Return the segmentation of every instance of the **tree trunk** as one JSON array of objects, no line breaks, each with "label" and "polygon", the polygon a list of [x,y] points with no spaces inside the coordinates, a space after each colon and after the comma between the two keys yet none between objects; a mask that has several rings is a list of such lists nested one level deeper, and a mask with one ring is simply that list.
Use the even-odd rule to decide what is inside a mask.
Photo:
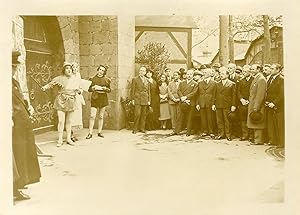
[{"label": "tree trunk", "polygon": [[265,15],[263,15],[264,31],[264,44],[263,63],[266,64],[266,63],[270,64],[271,62],[271,42],[269,26],[269,16]]},{"label": "tree trunk", "polygon": [[219,41],[219,61],[222,66],[226,66],[228,64],[229,58],[228,38],[229,36],[228,32],[229,22],[228,16],[224,15],[220,15],[222,16],[219,16],[220,34]]},{"label": "tree trunk", "polygon": [[234,40],[232,30],[232,15],[229,15],[229,29],[228,27],[229,34],[229,38],[228,42],[229,46],[229,57],[230,63],[235,63],[234,54]]}]

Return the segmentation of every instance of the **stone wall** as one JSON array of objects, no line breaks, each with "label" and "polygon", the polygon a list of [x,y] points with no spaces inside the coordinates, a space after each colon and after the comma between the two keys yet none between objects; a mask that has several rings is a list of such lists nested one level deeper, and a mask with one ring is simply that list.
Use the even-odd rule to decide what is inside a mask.
[{"label": "stone wall", "polygon": [[21,52],[21,57],[20,55],[19,59],[22,63],[17,67],[17,71],[15,75],[16,80],[19,82],[21,89],[25,99],[30,102],[27,84],[26,71],[25,58],[26,60],[26,51],[24,43],[24,24],[23,19],[19,16],[14,16],[12,22],[12,46],[13,50],[17,50]]},{"label": "stone wall", "polygon": [[78,16],[57,16],[58,21],[62,36],[64,47],[64,61],[71,62],[75,62],[79,64],[80,66],[79,47],[79,20]]},{"label": "stone wall", "polygon": [[[109,105],[106,109],[104,116],[104,129],[116,129],[116,123],[118,119],[117,114],[118,86],[118,77],[117,73],[118,65],[118,29],[117,16],[78,16],[79,26],[79,34],[80,70],[82,78],[88,79],[96,74],[98,65],[102,64],[108,67],[107,77],[111,79],[111,92],[108,96],[109,100]],[[88,93],[84,93],[86,104],[83,110],[83,119],[84,127],[88,127],[88,124],[90,112],[90,101]]]}]

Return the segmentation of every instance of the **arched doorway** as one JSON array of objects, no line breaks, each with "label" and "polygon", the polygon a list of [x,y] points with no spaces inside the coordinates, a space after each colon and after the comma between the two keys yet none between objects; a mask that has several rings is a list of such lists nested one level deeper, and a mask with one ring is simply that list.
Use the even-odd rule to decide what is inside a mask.
[{"label": "arched doorway", "polygon": [[53,107],[53,103],[55,95],[54,90],[49,90],[45,92],[41,91],[41,87],[48,83],[51,79],[60,73],[59,69],[64,60],[64,51],[60,29],[57,20],[55,16],[23,16],[24,22],[24,42],[26,50],[26,75],[30,101],[35,110],[34,119],[35,117],[34,127],[34,131],[38,133],[54,129],[56,126],[56,113]]}]

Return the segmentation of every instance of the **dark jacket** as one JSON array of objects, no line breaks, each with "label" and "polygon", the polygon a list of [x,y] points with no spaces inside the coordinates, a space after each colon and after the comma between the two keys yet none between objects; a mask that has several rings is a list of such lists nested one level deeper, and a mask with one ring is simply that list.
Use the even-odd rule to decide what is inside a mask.
[{"label": "dark jacket", "polygon": [[240,101],[242,98],[246,100],[249,100],[250,91],[250,87],[253,80],[253,77],[251,77],[248,82],[245,77],[244,79],[243,77],[242,81],[241,79],[237,85],[237,91],[238,103],[239,101],[238,106],[241,106],[242,105]]},{"label": "dark jacket", "polygon": [[192,80],[188,83],[187,84],[187,80],[181,81],[178,87],[178,93],[179,97],[186,96],[190,101],[190,105],[195,106],[195,94],[197,93],[198,85],[194,80]]},{"label": "dark jacket", "polygon": [[216,87],[217,83],[211,78],[209,82],[207,84],[204,80],[199,82],[198,85],[198,91],[196,95],[197,97],[196,102],[198,106],[199,104],[201,108],[211,108],[214,103],[215,98],[216,94]]},{"label": "dark jacket", "polygon": [[214,103],[216,106],[216,108],[223,108],[230,109],[232,105],[233,106],[236,106],[236,84],[228,79],[227,80],[224,86],[223,87],[222,81],[218,82],[216,85],[216,94]]},{"label": "dark jacket", "polygon": [[148,105],[148,101],[149,103],[151,101],[150,94],[150,86],[149,82],[148,82],[145,77],[144,82],[143,82],[140,76],[136,76],[138,77],[134,77],[131,84],[131,100],[134,100],[135,104],[140,105]]},{"label": "dark jacket", "polygon": [[284,77],[280,74],[272,80],[273,77],[271,75],[269,82],[268,80],[267,91],[266,100],[267,102],[271,102],[275,104],[276,110],[277,112],[284,111]]},{"label": "dark jacket", "polygon": [[[96,76],[93,77],[89,79],[92,83],[88,91],[91,92],[92,92],[91,99],[91,107],[100,108],[107,106],[109,104],[108,99],[107,93],[110,93],[111,91],[110,85],[111,81],[106,77],[100,77],[96,75]],[[104,87],[105,85],[106,89],[107,90],[100,91],[96,91],[92,90],[92,87],[96,85]]]}]

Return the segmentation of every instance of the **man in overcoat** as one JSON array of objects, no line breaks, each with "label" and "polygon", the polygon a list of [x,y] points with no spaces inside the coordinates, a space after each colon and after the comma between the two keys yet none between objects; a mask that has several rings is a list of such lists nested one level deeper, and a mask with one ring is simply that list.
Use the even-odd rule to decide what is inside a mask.
[{"label": "man in overcoat", "polygon": [[[250,70],[254,78],[250,86],[249,99],[248,111],[247,124],[248,128],[253,129],[254,131],[254,145],[261,145],[264,143],[263,130],[266,126],[266,125],[265,102],[267,85],[266,80],[262,73],[261,72],[261,66],[257,64],[253,64]],[[254,114],[258,114],[261,116],[259,120],[253,120],[253,118],[249,116]]]},{"label": "man in overcoat", "polygon": [[270,143],[277,146],[282,147],[284,146],[284,79],[281,73],[282,66],[279,64],[273,64],[271,67],[271,76],[267,84],[267,94],[266,98],[267,116],[267,123],[269,138]]},{"label": "man in overcoat", "polygon": [[12,84],[12,124],[13,122],[12,131],[12,139],[13,161],[13,192],[15,200],[26,200],[31,198],[18,189],[20,189],[29,184],[39,182],[41,175],[37,154],[32,124],[30,117],[30,110],[27,102],[24,100],[19,83],[14,78],[18,66],[20,62],[17,58],[20,56],[20,52],[16,51],[12,51],[12,69],[13,73]]},{"label": "man in overcoat", "polygon": [[131,86],[131,97],[132,103],[134,106],[134,121],[133,134],[137,133],[137,131],[142,131],[140,132],[145,133],[145,123],[147,111],[147,108],[150,104],[151,99],[150,96],[150,86],[145,76],[146,72],[146,67],[142,66],[141,66],[139,71],[139,75],[138,76],[133,78]]},{"label": "man in overcoat", "polygon": [[218,136],[216,136],[216,139],[220,139],[227,138],[227,140],[231,141],[232,140],[231,133],[231,125],[228,118],[228,114],[231,112],[235,112],[236,110],[236,84],[228,79],[229,73],[226,67],[221,67],[219,71],[220,71],[220,73],[221,81],[216,84],[216,94],[214,103],[212,107],[212,110],[216,111],[217,120],[218,132]]},{"label": "man in overcoat", "polygon": [[212,106],[214,103],[215,98],[216,94],[216,83],[211,76],[212,72],[212,69],[205,69],[204,72],[204,79],[198,83],[198,90],[196,96],[197,96],[196,101],[196,109],[201,112],[200,113],[200,117],[202,132],[201,136],[205,136],[209,135],[214,138],[213,123],[213,116]]}]

